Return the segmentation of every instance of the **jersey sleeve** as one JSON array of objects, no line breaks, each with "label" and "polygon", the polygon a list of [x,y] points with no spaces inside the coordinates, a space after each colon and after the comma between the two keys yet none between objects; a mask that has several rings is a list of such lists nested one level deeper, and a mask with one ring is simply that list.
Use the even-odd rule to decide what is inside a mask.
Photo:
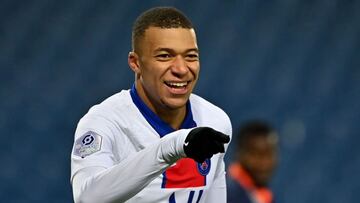
[{"label": "jersey sleeve", "polygon": [[[89,124],[87,120],[83,120],[76,131],[75,140],[71,160],[72,174],[71,179],[73,190],[74,199],[76,203],[84,202],[88,203],[97,202],[112,202],[116,201],[123,202],[129,199],[138,193],[165,170],[179,159],[186,156],[183,147],[184,141],[188,133],[191,129],[176,131],[165,136],[142,150],[123,159],[118,163],[115,162],[112,145],[113,141],[111,128],[108,127],[98,126],[98,122],[91,121],[91,128],[83,127]],[[97,145],[89,147],[85,144],[91,145],[94,143],[101,143],[100,149]],[[115,135],[119,137],[125,135]],[[88,135],[91,135],[89,139]]]}]

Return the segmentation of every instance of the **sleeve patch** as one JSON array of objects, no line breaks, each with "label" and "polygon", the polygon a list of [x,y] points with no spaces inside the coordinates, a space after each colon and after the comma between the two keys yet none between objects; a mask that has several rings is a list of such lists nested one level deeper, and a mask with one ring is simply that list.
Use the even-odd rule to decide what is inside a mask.
[{"label": "sleeve patch", "polygon": [[98,134],[94,132],[90,131],[89,131],[76,140],[73,154],[82,158],[84,158],[100,150],[101,149],[102,137]]}]

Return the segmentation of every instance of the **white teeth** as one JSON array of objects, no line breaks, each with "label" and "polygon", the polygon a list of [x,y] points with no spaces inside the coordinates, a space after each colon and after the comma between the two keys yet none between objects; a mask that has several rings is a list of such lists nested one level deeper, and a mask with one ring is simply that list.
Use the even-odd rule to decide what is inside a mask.
[{"label": "white teeth", "polygon": [[187,85],[187,82],[176,83],[174,82],[168,82],[170,83],[166,83],[171,86],[182,87]]}]

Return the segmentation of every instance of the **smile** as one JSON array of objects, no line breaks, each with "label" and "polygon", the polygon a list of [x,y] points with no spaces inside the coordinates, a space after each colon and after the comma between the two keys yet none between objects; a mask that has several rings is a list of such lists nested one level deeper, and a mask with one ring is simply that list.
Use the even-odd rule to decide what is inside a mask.
[{"label": "smile", "polygon": [[185,88],[189,83],[189,81],[185,82],[165,82],[166,85],[172,88]]}]

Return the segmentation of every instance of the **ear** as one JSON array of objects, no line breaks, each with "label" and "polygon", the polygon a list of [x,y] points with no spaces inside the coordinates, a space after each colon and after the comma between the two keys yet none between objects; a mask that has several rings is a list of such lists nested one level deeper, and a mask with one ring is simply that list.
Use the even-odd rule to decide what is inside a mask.
[{"label": "ear", "polygon": [[130,68],[137,74],[139,74],[141,71],[139,63],[139,57],[135,52],[131,51],[130,53],[129,51],[128,59],[128,63]]}]

